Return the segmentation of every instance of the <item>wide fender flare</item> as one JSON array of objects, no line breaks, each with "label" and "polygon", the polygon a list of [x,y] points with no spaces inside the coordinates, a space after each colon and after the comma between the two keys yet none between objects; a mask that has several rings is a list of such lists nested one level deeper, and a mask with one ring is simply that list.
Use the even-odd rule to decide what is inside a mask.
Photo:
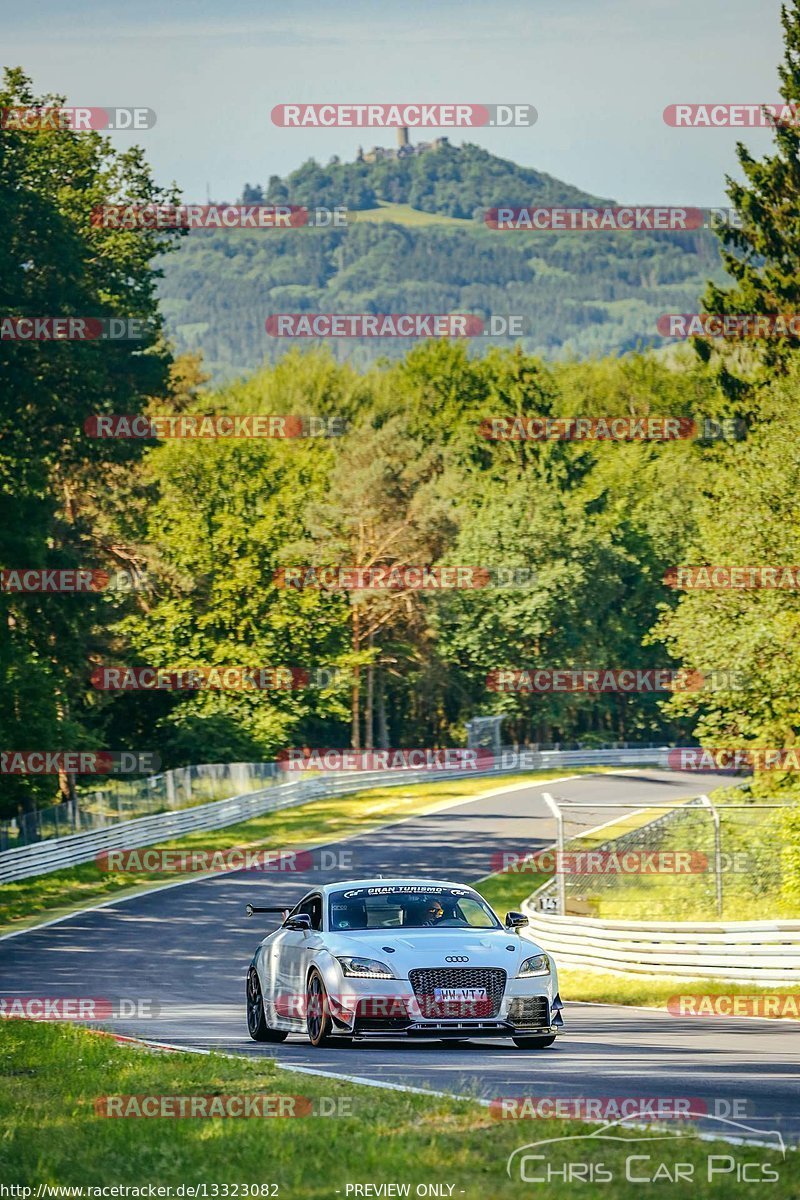
[{"label": "wide fender flare", "polygon": [[315,969],[321,976],[328,995],[338,996],[342,990],[342,975],[341,968],[331,951],[325,949],[316,954],[313,961],[308,964],[304,985],[306,985],[311,974]]}]

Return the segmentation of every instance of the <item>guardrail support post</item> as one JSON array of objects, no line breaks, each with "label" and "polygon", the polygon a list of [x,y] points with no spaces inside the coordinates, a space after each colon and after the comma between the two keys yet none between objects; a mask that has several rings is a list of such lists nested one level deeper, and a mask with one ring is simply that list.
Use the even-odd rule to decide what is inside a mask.
[{"label": "guardrail support post", "polygon": [[564,821],[563,814],[557,802],[549,792],[543,792],[542,796],[550,811],[555,816],[557,832],[557,848],[556,869],[560,915],[566,916],[566,888],[565,875],[563,870],[564,854]]}]

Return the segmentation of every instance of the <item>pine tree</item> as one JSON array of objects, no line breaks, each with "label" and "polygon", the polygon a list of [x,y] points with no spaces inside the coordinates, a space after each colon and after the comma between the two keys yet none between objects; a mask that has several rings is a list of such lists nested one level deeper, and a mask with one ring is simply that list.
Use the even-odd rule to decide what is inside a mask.
[{"label": "pine tree", "polygon": [[[775,153],[756,161],[742,143],[737,144],[737,156],[746,182],[726,177],[726,192],[739,218],[736,226],[726,225],[720,230],[723,264],[735,282],[730,288],[709,284],[703,299],[704,311],[716,314],[788,314],[800,311],[800,0],[794,0],[780,9],[785,43],[784,60],[779,67],[780,93],[793,118],[777,116],[774,120]],[[771,375],[785,372],[788,358],[800,348],[800,336],[752,339],[745,350],[726,348],[720,351],[719,368],[720,381],[727,396],[751,415],[758,406],[758,385]],[[695,348],[704,360],[712,358],[711,342],[695,339]]]}]

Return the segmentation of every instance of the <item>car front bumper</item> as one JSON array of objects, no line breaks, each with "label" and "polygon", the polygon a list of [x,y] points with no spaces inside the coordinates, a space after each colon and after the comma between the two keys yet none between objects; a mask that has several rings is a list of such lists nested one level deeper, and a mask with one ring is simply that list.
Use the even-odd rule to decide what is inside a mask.
[{"label": "car front bumper", "polygon": [[439,1016],[426,1015],[409,981],[346,980],[346,986],[329,999],[334,1034],[359,1038],[453,1038],[557,1036],[563,1025],[561,1013],[563,1006],[558,993],[552,994],[550,978],[545,976],[528,980],[512,979],[508,982],[497,1012],[490,1015],[470,1015],[468,1011],[451,1011]]}]

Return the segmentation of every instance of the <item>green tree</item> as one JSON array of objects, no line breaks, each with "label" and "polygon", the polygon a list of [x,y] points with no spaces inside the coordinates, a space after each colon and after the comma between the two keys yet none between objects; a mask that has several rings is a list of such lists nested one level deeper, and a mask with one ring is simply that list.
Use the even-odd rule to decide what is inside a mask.
[{"label": "green tree", "polygon": [[[796,745],[800,728],[800,601],[796,591],[780,589],[746,590],[692,590],[681,594],[676,608],[664,612],[655,632],[688,669],[730,674],[733,685],[711,692],[681,694],[669,704],[673,712],[691,715],[702,744],[713,746],[785,747]],[[684,560],[685,564],[760,565],[796,565],[800,560],[800,531],[796,520],[797,492],[800,481],[800,408],[797,399],[800,382],[800,363],[792,363],[785,374],[765,388],[762,404],[767,416],[745,441],[728,448],[708,473],[697,513],[697,529]],[[770,770],[757,782],[762,791],[791,782]]]},{"label": "green tree", "polygon": [[[741,223],[723,226],[719,232],[723,245],[723,264],[734,283],[729,285],[709,283],[703,300],[706,312],[729,314],[786,314],[800,312],[800,129],[796,123],[800,107],[800,4],[795,0],[780,9],[784,36],[784,59],[778,70],[781,97],[795,119],[774,122],[775,151],[761,160],[754,159],[743,143],[737,144],[737,155],[744,177],[744,183],[727,176],[727,193]],[[800,337],[759,338],[733,350],[726,348],[717,357],[722,387],[735,411],[755,415],[759,409],[759,389],[776,370],[786,370],[787,358],[797,350]],[[706,359],[713,357],[709,342],[695,338],[695,348]]]},{"label": "green tree", "polygon": [[[0,563],[4,568],[115,567],[121,564],[101,535],[95,520],[114,469],[138,455],[136,444],[86,437],[84,421],[97,412],[141,412],[147,397],[165,386],[169,358],[161,343],[153,260],[169,239],[164,235],[108,229],[91,224],[92,208],[122,196],[139,203],[174,199],[173,193],[156,188],[139,149],[118,153],[100,134],[67,130],[20,131],[9,127],[0,130],[0,313],[12,317],[84,316],[138,318],[147,330],[140,342],[0,340],[0,490],[3,519],[0,523]],[[7,748],[80,748],[98,744],[101,737],[87,709],[88,655],[117,604],[104,596],[5,593],[0,595],[0,688],[4,697],[0,719],[0,744]],[[5,776],[0,787],[0,811],[7,814],[53,796],[53,779]],[[62,97],[36,96],[21,69],[7,70],[0,94],[0,108],[58,106]],[[73,782],[64,777],[61,790],[70,795]]]}]

